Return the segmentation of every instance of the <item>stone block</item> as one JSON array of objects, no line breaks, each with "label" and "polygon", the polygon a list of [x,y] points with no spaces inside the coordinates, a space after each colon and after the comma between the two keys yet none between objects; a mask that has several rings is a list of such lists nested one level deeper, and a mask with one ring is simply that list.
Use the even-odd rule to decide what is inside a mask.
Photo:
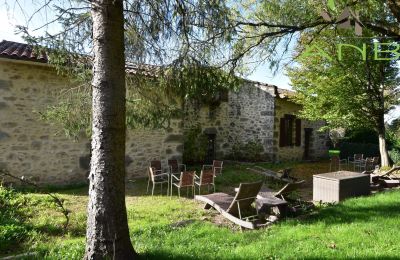
[{"label": "stone block", "polygon": [[9,81],[4,80],[0,80],[0,90],[9,90],[10,88],[11,82]]},{"label": "stone block", "polygon": [[92,155],[89,154],[79,157],[79,165],[81,169],[85,170],[89,170],[90,168],[90,162],[91,156]]},{"label": "stone block", "polygon": [[170,134],[172,135],[168,135],[164,142],[169,143],[182,142],[183,140],[183,135],[179,134]]},{"label": "stone block", "polygon": [[10,138],[10,135],[7,133],[0,130],[0,141],[2,141]]}]

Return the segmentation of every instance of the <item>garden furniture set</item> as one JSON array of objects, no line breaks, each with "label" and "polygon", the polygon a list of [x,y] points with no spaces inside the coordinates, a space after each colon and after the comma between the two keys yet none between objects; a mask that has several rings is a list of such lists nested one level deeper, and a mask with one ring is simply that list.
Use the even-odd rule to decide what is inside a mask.
[{"label": "garden furniture set", "polygon": [[[205,195],[196,195],[195,199],[205,203],[205,209],[213,208],[219,212],[224,217],[243,228],[254,229],[266,226],[269,223],[265,221],[265,216],[270,214],[272,208],[277,208],[280,216],[285,218],[287,209],[288,203],[283,197],[296,189],[305,182],[303,180],[296,183],[290,183],[286,185],[279,192],[273,192],[266,187],[263,187],[263,181],[258,182],[250,183],[241,183],[239,187],[234,189],[236,193],[234,197],[225,193],[216,193]],[[252,207],[253,203],[255,203],[255,207]]]},{"label": "garden furniture set", "polygon": [[186,164],[179,164],[177,160],[168,160],[168,169],[166,170],[162,169],[162,164],[160,160],[155,160],[150,162],[150,166],[148,168],[148,177],[147,194],[149,191],[150,183],[152,183],[152,195],[154,194],[154,190],[156,185],[161,185],[161,192],[162,194],[163,185],[167,183],[167,194],[172,196],[172,192],[174,187],[178,190],[178,196],[180,197],[181,188],[187,188],[187,196],[190,188],[192,191],[192,195],[195,196],[195,187],[198,186],[199,194],[201,193],[201,187],[207,186],[209,192],[209,187],[212,186],[215,193],[215,188],[214,177],[222,173],[223,162],[221,161],[214,160],[212,165],[203,165],[202,169],[199,176],[196,173],[196,171],[186,171]]},{"label": "garden furniture set", "polygon": [[346,159],[340,159],[340,157],[336,155],[331,157],[330,162],[330,172],[339,171],[351,168],[356,172],[367,171],[376,169],[374,168],[378,166],[379,166],[379,157],[370,157],[364,158],[364,154],[354,154],[353,157],[349,157]]}]

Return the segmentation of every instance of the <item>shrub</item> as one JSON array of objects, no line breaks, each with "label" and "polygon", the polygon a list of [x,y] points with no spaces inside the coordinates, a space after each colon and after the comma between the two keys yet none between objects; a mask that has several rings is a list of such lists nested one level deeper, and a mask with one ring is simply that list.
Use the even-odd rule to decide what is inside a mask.
[{"label": "shrub", "polygon": [[400,151],[396,149],[391,150],[389,151],[389,155],[394,164],[399,165],[400,163]]},{"label": "shrub", "polygon": [[377,144],[359,143],[355,143],[341,142],[339,145],[338,149],[340,150],[340,156],[341,158],[346,159],[349,157],[353,157],[353,155],[359,153],[364,154],[364,158],[367,157],[371,157],[378,156],[380,155],[379,151],[379,147]]},{"label": "shrub", "polygon": [[0,185],[0,251],[3,251],[12,246],[19,243],[25,239],[27,235],[31,228],[27,225],[24,222],[28,214],[27,209],[26,211],[25,207],[27,203],[27,199],[19,193],[12,189],[6,188]]}]

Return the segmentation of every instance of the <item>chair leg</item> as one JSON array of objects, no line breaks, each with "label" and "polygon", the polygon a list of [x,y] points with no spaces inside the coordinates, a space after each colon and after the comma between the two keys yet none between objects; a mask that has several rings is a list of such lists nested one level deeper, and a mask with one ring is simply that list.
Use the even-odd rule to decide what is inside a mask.
[{"label": "chair leg", "polygon": [[169,187],[170,181],[170,177],[168,174],[168,178],[167,189],[167,197],[169,194]]},{"label": "chair leg", "polygon": [[153,181],[152,193],[152,197],[154,195],[155,183]]},{"label": "chair leg", "polygon": [[178,187],[178,196],[180,199],[180,187]]},{"label": "chair leg", "polygon": [[149,177],[148,181],[146,193],[147,194],[149,190],[150,179]]},{"label": "chair leg", "polygon": [[161,194],[162,196],[163,187],[163,183],[161,183]]}]

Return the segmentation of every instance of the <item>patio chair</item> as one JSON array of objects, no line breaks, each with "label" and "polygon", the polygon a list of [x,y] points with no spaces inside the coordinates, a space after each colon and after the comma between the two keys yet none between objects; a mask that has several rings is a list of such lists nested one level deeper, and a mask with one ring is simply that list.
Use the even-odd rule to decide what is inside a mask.
[{"label": "patio chair", "polygon": [[162,173],[162,168],[161,164],[162,165],[160,160],[152,160],[150,163],[150,167],[154,169],[154,173],[157,174]]},{"label": "patio chair", "polygon": [[196,173],[195,171],[186,171],[181,173],[179,178],[174,175],[171,175],[171,195],[172,197],[173,186],[175,186],[178,190],[178,195],[180,198],[180,192],[181,188],[186,188],[187,190],[187,197],[189,194],[189,188],[191,188],[193,196],[195,195],[194,188],[195,190],[195,186],[194,182]]},{"label": "patio chair", "polygon": [[167,173],[157,173],[157,171],[155,168],[149,167],[148,172],[148,179],[147,192],[145,193],[148,193],[150,184],[151,181],[152,183],[152,195],[153,197],[155,186],[155,185],[160,184],[161,186],[161,195],[162,193],[162,188],[164,183],[168,184],[167,185],[167,197],[169,193],[169,182],[170,184],[169,178],[169,174]]},{"label": "patio chair", "polygon": [[[213,208],[219,212],[223,216],[234,223],[239,225],[242,227],[250,229],[254,229],[259,227],[259,224],[255,221],[251,221],[258,217],[258,209],[251,206],[255,201],[263,183],[261,180],[260,182],[250,183],[241,183],[235,196],[232,196],[225,193],[215,193],[207,195],[196,195],[195,199],[206,203],[204,208],[207,209]],[[253,211],[252,215],[248,214]],[[257,213],[254,215],[254,211]]]},{"label": "patio chair", "polygon": [[364,160],[364,155],[362,154],[354,154],[352,159],[352,157],[348,157],[348,165],[353,164],[353,170],[356,171],[356,169],[360,169],[360,166]]},{"label": "patio chair", "polygon": [[202,170],[200,174],[200,176],[195,175],[195,185],[197,185],[199,189],[199,193],[201,196],[201,187],[206,185],[209,193],[209,189],[210,185],[213,186],[213,190],[215,194],[214,172],[211,170]]},{"label": "patio chair", "polygon": [[347,165],[347,160],[345,159],[340,159],[340,157],[338,156],[332,156],[330,160],[330,172],[334,171],[338,171],[342,170],[342,164]]},{"label": "patio chair", "polygon": [[221,161],[213,160],[213,164],[211,165],[204,165],[202,166],[202,170],[208,169],[212,169],[212,172],[213,170],[215,176],[220,175],[218,174],[222,174],[223,165],[223,161]]},{"label": "patio chair", "polygon": [[169,172],[172,174],[178,174],[183,171],[185,172],[186,170],[186,165],[184,164],[179,164],[178,161],[179,160],[173,159],[169,160],[168,159]]}]

